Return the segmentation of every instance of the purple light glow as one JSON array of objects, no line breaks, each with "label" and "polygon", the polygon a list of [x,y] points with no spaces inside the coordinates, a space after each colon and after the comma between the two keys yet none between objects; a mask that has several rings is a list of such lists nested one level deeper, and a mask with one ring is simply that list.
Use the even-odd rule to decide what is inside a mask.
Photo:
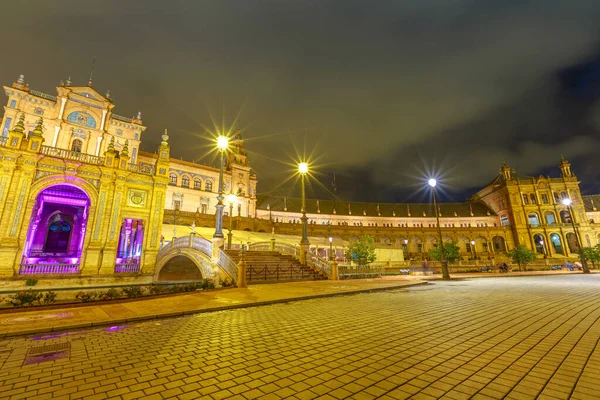
[{"label": "purple light glow", "polygon": [[32,214],[19,272],[21,274],[49,274],[78,273],[82,250],[85,237],[88,212],[90,201],[86,193],[71,184],[62,184],[47,188],[40,192],[37,197]]},{"label": "purple light glow", "polygon": [[108,332],[117,332],[125,329],[129,326],[124,325],[120,325],[118,326],[113,326],[105,328],[104,330]]}]

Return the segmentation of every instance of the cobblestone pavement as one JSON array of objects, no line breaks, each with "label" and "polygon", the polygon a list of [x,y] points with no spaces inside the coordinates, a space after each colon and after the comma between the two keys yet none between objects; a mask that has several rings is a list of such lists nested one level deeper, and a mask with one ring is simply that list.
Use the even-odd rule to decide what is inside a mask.
[{"label": "cobblestone pavement", "polygon": [[289,398],[367,399],[488,398],[526,399],[531,398],[600,398],[600,347],[600,275],[564,275],[556,276],[460,280],[376,293],[325,298],[110,327],[0,340],[0,399],[144,398],[214,399]]}]

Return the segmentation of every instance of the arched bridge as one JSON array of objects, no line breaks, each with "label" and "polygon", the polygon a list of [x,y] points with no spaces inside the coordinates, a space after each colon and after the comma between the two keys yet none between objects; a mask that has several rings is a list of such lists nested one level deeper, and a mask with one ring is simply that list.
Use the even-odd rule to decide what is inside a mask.
[{"label": "arched bridge", "polygon": [[235,282],[237,279],[237,264],[221,249],[218,250],[218,257],[213,263],[213,245],[211,241],[194,235],[176,238],[161,249],[157,255],[154,277],[155,281],[192,280],[211,277],[214,266],[222,271],[221,275],[225,275]]}]

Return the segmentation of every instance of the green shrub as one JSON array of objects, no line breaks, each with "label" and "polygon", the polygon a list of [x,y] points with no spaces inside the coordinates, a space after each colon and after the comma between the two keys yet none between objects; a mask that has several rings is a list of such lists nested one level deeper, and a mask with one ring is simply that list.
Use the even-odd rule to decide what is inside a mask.
[{"label": "green shrub", "polygon": [[40,293],[32,292],[34,290],[30,289],[26,291],[21,291],[16,294],[9,295],[8,299],[8,303],[15,307],[25,307],[33,305],[35,301],[39,302],[43,295]]},{"label": "green shrub", "polygon": [[105,297],[106,297],[111,300],[115,300],[120,298],[121,296],[121,295],[117,289],[111,288],[105,293]]},{"label": "green shrub", "polygon": [[41,303],[45,305],[47,305],[54,304],[58,293],[51,291],[44,293],[41,299]]},{"label": "green shrub", "polygon": [[38,282],[38,280],[36,279],[30,278],[25,282],[26,286],[35,286]]},{"label": "green shrub", "polygon": [[205,280],[207,281],[206,285],[206,289],[214,289],[215,287],[215,283],[211,280]]},{"label": "green shrub", "polygon": [[89,292],[81,291],[76,294],[75,299],[79,300],[83,302],[88,302],[93,301],[95,300],[97,296],[96,293],[92,292]]},{"label": "green shrub", "polygon": [[142,296],[144,293],[144,289],[142,286],[138,286],[132,285],[134,286],[130,286],[123,288],[123,293],[129,298],[136,298]]},{"label": "green shrub", "polygon": [[167,288],[161,285],[156,284],[152,284],[148,286],[148,290],[149,294],[154,295],[161,294],[167,292]]},{"label": "green shrub", "polygon": [[232,279],[228,277],[226,277],[225,280],[222,281],[221,284],[222,287],[230,287],[234,285],[234,283]]}]

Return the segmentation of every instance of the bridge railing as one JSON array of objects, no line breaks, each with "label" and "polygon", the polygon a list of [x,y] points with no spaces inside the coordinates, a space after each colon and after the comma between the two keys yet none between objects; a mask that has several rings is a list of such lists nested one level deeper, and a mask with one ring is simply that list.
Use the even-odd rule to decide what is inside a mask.
[{"label": "bridge railing", "polygon": [[236,263],[221,249],[219,249],[219,257],[218,264],[235,282],[239,278],[237,277],[238,273],[238,267]]},{"label": "bridge railing", "polygon": [[331,266],[330,262],[315,255],[311,253],[307,253],[306,258],[307,265],[308,265],[324,275],[328,278],[331,278]]}]

